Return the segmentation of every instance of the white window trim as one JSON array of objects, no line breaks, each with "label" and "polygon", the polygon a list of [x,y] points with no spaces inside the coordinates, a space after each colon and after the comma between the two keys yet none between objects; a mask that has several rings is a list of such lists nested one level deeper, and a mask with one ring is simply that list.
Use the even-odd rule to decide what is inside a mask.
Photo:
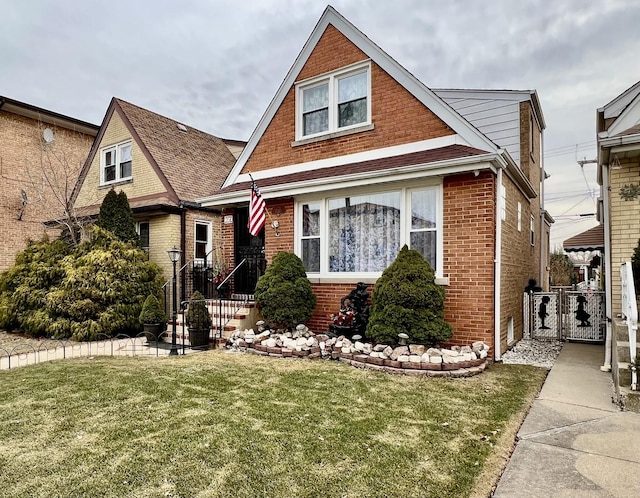
[{"label": "white window trim", "polygon": [[522,206],[521,202],[517,202],[517,217],[518,215],[517,222],[517,228],[520,233],[522,230]]},{"label": "white window trim", "polygon": [[144,250],[148,251],[150,247],[151,243],[151,236],[150,229],[151,225],[149,221],[150,220],[143,220],[136,222],[136,231],[139,237],[141,233],[140,229],[141,225],[145,223],[148,225],[149,229],[149,246],[142,246],[143,250]]},{"label": "white window trim", "polygon": [[[100,186],[111,185],[130,180],[133,178],[133,143],[130,139],[119,143],[104,147],[100,151]],[[132,157],[131,171],[131,175],[126,177],[120,177],[120,166],[121,148],[127,145],[131,145],[132,149],[131,153]],[[108,151],[115,151],[116,157],[115,168],[116,176],[115,180],[106,181],[105,177],[106,169],[105,159]]]},{"label": "white window trim", "polygon": [[503,183],[500,187],[501,191],[501,217],[502,221],[505,221],[507,216],[507,196],[506,187]]},{"label": "white window trim", "polygon": [[194,220],[193,231],[193,257],[195,261],[204,261],[204,258],[198,258],[196,255],[196,244],[198,241],[196,238],[196,229],[197,225],[207,225],[207,239],[205,249],[205,254],[211,254],[212,248],[212,222],[208,220]]},{"label": "white window trim", "polygon": [[535,218],[532,214],[530,220],[530,242],[531,246],[535,246]]},{"label": "white window trim", "polygon": [[443,275],[443,261],[444,236],[443,225],[443,193],[442,180],[427,182],[419,185],[403,186],[370,186],[354,189],[333,191],[328,194],[299,196],[295,203],[295,220],[294,251],[302,260],[303,204],[320,203],[320,272],[307,273],[308,278],[315,280],[320,279],[324,281],[347,282],[370,281],[375,280],[381,276],[383,272],[329,272],[329,242],[328,235],[329,231],[328,204],[330,199],[370,194],[381,194],[387,192],[401,192],[401,207],[400,248],[405,244],[410,245],[411,217],[406,214],[411,211],[411,192],[432,188],[437,189],[436,202],[436,232],[437,236],[435,277],[441,279]]},{"label": "white window trim", "polygon": [[[296,142],[328,135],[334,135],[339,132],[361,128],[370,128],[371,122],[371,64],[369,60],[365,62],[352,65],[333,72],[298,82],[295,85],[295,90],[296,100],[295,104],[296,110]],[[356,74],[362,72],[366,72],[367,76],[367,118],[364,122],[342,127],[338,127],[337,102],[338,80],[344,77]],[[304,90],[324,83],[328,83],[329,94],[328,115],[328,130],[318,133],[306,135],[303,134],[303,99],[302,95]]]}]

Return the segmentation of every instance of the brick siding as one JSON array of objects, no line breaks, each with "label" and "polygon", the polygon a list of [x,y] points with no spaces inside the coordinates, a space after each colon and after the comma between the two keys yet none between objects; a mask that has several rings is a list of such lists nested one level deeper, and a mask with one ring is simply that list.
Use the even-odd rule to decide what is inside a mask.
[{"label": "brick siding", "polygon": [[[640,180],[640,162],[638,158],[628,159],[622,158],[615,167],[610,167],[610,197],[611,251],[612,303],[612,313],[614,317],[622,311],[621,295],[620,266],[623,262],[630,261],[640,237],[640,200],[625,201],[619,196],[620,189],[623,185],[632,183],[637,184]],[[636,295],[640,295],[640,291],[636,288]]]},{"label": "brick siding", "polygon": [[[243,169],[244,173],[265,170],[281,166],[340,156],[347,154],[419,141],[454,134],[450,128],[378,66],[372,62],[372,94],[371,98],[373,130],[294,147],[290,146],[295,140],[295,88],[291,88]],[[369,58],[332,26],[328,26],[299,75],[299,80],[322,74]]]},{"label": "brick siding", "polygon": [[[44,123],[12,113],[0,110],[0,179],[2,183],[0,194],[0,271],[4,270],[14,264],[16,254],[25,248],[28,239],[37,240],[47,233],[42,222],[54,219],[62,214],[62,205],[55,200],[52,190],[43,183],[43,170],[51,178],[58,174],[56,181],[58,193],[66,186],[72,189],[93,141],[92,136]],[[54,133],[54,141],[48,145],[42,140],[44,128],[51,128]],[[21,189],[26,192],[28,202],[23,211],[22,218],[18,221],[18,216],[22,206]],[[49,230],[48,235],[53,238],[59,234],[59,230]],[[65,157],[61,162],[57,157]]]}]

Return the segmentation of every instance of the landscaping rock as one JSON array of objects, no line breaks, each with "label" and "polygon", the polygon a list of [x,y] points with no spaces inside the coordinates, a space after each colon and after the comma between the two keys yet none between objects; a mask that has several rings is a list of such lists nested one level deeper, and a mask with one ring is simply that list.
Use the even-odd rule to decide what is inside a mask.
[{"label": "landscaping rock", "polygon": [[421,355],[416,354],[413,354],[409,355],[409,361],[413,363],[420,363],[421,361]]},{"label": "landscaping rock", "polygon": [[422,355],[425,351],[425,347],[426,346],[422,345],[411,344],[410,346],[409,344],[409,350],[410,354],[415,355]]},{"label": "landscaping rock", "polygon": [[406,346],[399,346],[394,349],[393,350],[391,354],[389,355],[392,360],[397,360],[399,356],[403,355],[407,355],[410,349]]}]

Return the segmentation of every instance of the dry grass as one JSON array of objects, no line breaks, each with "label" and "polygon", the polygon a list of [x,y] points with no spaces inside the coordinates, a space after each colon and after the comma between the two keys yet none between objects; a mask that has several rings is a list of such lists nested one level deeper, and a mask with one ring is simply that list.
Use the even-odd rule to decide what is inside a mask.
[{"label": "dry grass", "polygon": [[482,375],[467,379],[424,379],[394,376],[355,369],[339,362],[281,360],[213,351],[199,355],[158,359],[134,358],[106,358],[48,363],[0,373],[0,489],[11,490],[11,496],[268,496],[272,497],[361,496],[418,496],[463,497],[490,489],[513,442],[513,434],[547,374],[543,369],[513,365],[496,365]]}]

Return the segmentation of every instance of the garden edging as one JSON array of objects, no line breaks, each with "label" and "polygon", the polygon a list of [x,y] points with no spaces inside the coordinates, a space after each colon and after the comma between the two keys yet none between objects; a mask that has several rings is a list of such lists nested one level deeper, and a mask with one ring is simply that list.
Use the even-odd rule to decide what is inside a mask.
[{"label": "garden edging", "polygon": [[454,346],[450,349],[442,348],[427,348],[421,345],[396,346],[378,345],[349,340],[343,337],[332,338],[324,334],[315,334],[303,326],[292,333],[273,332],[268,330],[255,334],[253,330],[237,331],[230,337],[227,345],[229,349],[246,352],[262,356],[281,358],[331,359],[341,361],[357,368],[418,377],[470,377],[481,373],[486,369],[489,346],[481,341],[474,342],[472,346]]}]

